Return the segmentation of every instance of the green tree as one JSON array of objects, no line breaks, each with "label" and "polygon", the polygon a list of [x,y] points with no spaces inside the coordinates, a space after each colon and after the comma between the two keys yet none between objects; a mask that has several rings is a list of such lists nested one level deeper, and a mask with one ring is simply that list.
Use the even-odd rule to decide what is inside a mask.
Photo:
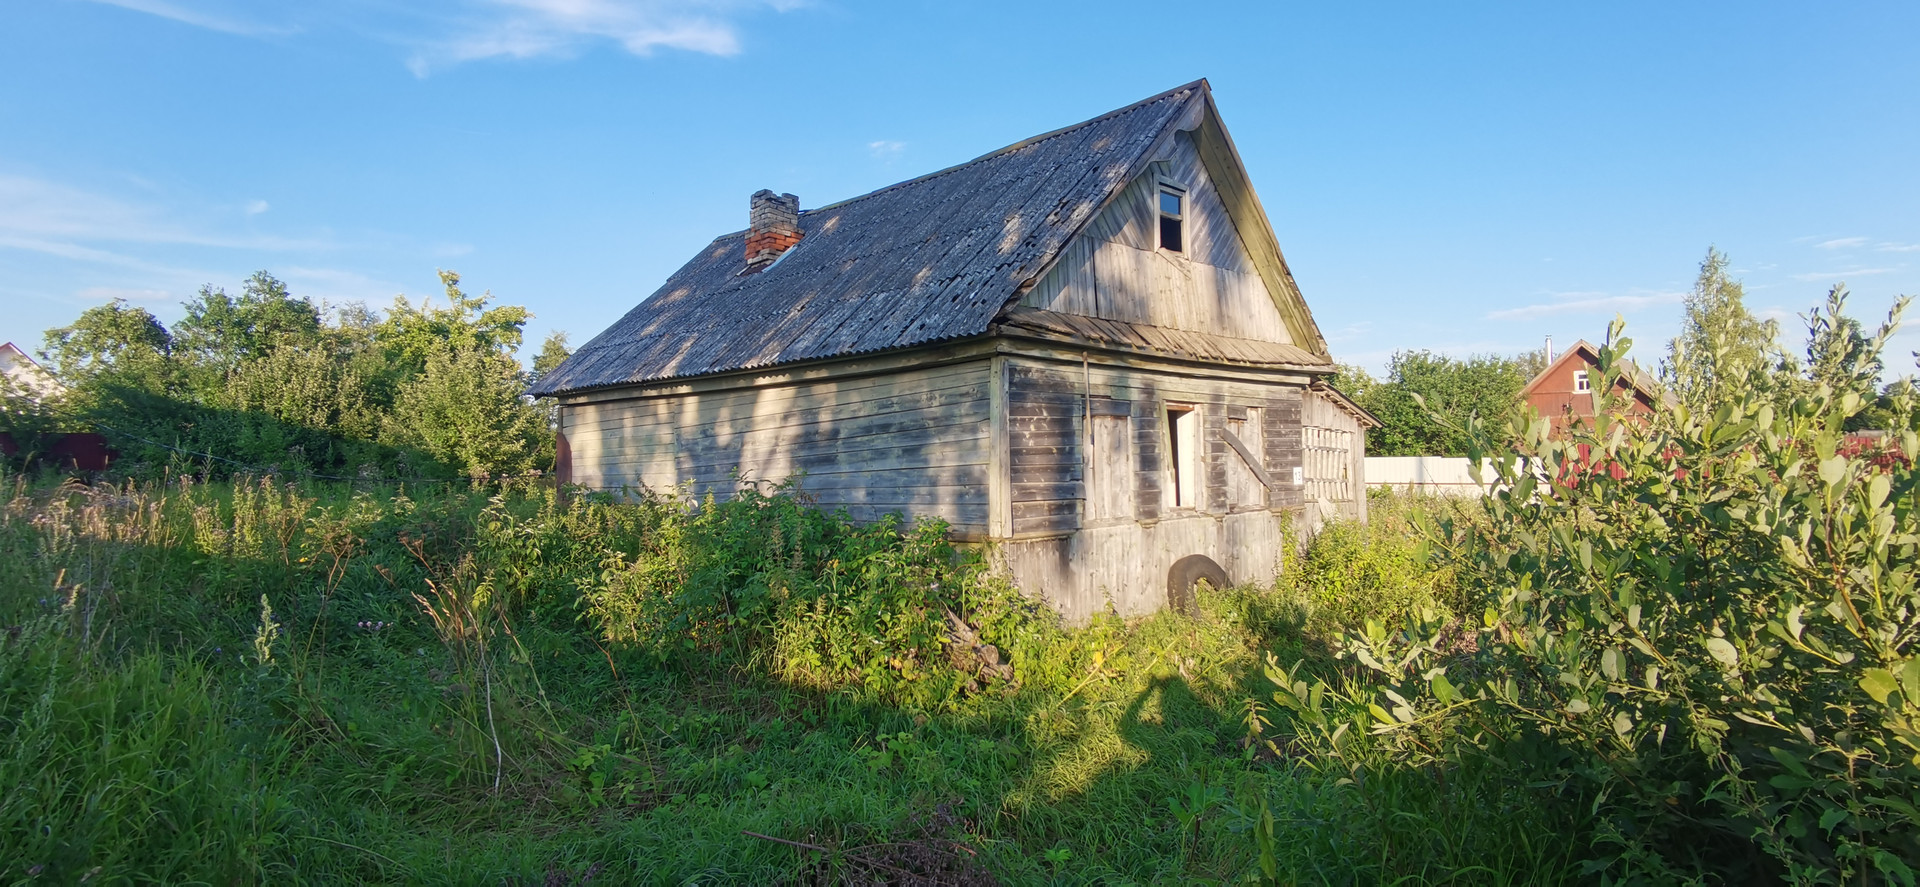
[{"label": "green tree", "polygon": [[[1381,419],[1385,426],[1368,434],[1367,454],[1381,456],[1409,455],[1466,456],[1468,442],[1462,431],[1470,415],[1494,422],[1509,414],[1518,403],[1520,391],[1530,379],[1518,361],[1492,354],[1457,359],[1424,351],[1398,352],[1391,358],[1387,380],[1369,387],[1355,399]],[[1445,421],[1435,421],[1434,414],[1444,417]]]},{"label": "green tree", "polygon": [[1364,368],[1357,365],[1335,363],[1335,373],[1327,377],[1327,382],[1339,391],[1358,402],[1365,398],[1370,390],[1379,383]]},{"label": "green tree", "polygon": [[323,328],[320,312],[310,301],[292,296],[283,282],[260,270],[250,277],[237,298],[210,284],[202,287],[195,298],[185,303],[186,315],[174,328],[176,352],[220,373],[230,372],[246,360],[258,358],[283,345],[311,346],[320,342]]},{"label": "green tree", "polygon": [[174,340],[164,325],[146,309],[128,305],[123,299],[116,299],[108,304],[87,309],[73,324],[47,331],[41,355],[58,379],[71,386],[82,384],[89,378],[109,371],[132,372],[161,376],[171,355]]},{"label": "green tree", "polygon": [[541,349],[534,358],[528,380],[530,385],[536,383],[571,356],[571,352],[568,346],[568,334],[563,331],[554,331],[547,336],[542,345]]},{"label": "green tree", "polygon": [[523,341],[523,326],[533,315],[522,306],[503,305],[489,308],[490,292],[475,297],[462,291],[458,272],[442,270],[439,275],[446,292],[447,306],[439,309],[426,299],[417,308],[404,296],[397,296],[386,317],[373,328],[373,335],[397,378],[410,378],[424,372],[431,355],[447,347],[457,351],[480,349],[510,355],[518,350]]},{"label": "green tree", "polygon": [[1745,306],[1743,285],[1727,275],[1728,258],[1711,247],[1702,263],[1694,287],[1685,300],[1682,333],[1670,342],[1668,358],[1662,364],[1661,377],[1681,402],[1695,412],[1709,411],[1739,390],[1748,378],[1778,365],[1784,356],[1776,344],[1778,324],[1757,319]]},{"label": "green tree", "polygon": [[490,348],[445,346],[430,351],[423,372],[407,381],[398,392],[394,410],[386,420],[389,443],[415,448],[471,476],[514,474],[552,467],[552,437],[544,410],[521,396],[523,381],[519,364],[512,357]]}]

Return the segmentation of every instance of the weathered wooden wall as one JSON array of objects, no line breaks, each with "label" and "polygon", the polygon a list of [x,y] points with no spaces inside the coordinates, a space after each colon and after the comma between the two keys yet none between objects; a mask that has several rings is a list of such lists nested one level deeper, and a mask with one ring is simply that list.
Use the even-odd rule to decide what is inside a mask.
[{"label": "weathered wooden wall", "polygon": [[1300,424],[1305,481],[1304,500],[1317,508],[1320,517],[1338,517],[1361,520],[1366,519],[1365,466],[1365,427],[1355,415],[1337,403],[1332,396],[1311,390],[1304,392]]},{"label": "weathered wooden wall", "polygon": [[562,427],[571,451],[573,482],[595,489],[639,488],[670,489],[686,484],[696,497],[711,492],[724,498],[737,488],[733,473],[756,480],[780,480],[805,472],[799,486],[826,508],[845,506],[857,520],[874,520],[887,513],[942,516],[961,537],[987,534],[990,408],[988,360],[873,375],[653,396],[638,388],[630,399],[562,403]]},{"label": "weathered wooden wall", "polygon": [[[1104,365],[1092,354],[1085,365],[1027,357],[1013,359],[1007,373],[1012,499],[1012,539],[1000,547],[1006,565],[1021,588],[1047,598],[1070,619],[1082,620],[1109,607],[1131,616],[1164,606],[1167,572],[1174,561],[1188,554],[1206,554],[1224,567],[1234,581],[1270,582],[1279,561],[1282,514],[1301,504],[1302,487],[1293,484],[1294,469],[1302,465],[1300,421],[1305,380],[1267,383]],[[1172,505],[1167,406],[1191,406],[1201,428],[1199,501],[1185,508]],[[1260,472],[1226,439],[1230,431],[1259,463]]]},{"label": "weathered wooden wall", "polygon": [[[1242,338],[1295,344],[1190,139],[1184,132],[1176,137],[1171,155],[1134,180],[1068,247],[1060,262],[1021,300],[1021,306]],[[1178,253],[1157,249],[1157,194],[1161,179],[1186,187],[1185,250]]]}]

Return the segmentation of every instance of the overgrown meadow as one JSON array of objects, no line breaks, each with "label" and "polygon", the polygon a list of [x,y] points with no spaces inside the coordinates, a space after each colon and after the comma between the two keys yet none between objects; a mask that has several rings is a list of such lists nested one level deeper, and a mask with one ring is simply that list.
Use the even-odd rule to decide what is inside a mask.
[{"label": "overgrown meadow", "polygon": [[1879,390],[1880,356],[1906,302],[1873,334],[1844,315],[1838,289],[1810,316],[1807,362],[1733,346],[1705,325],[1672,404],[1637,417],[1615,402],[1629,346],[1617,325],[1598,355],[1598,417],[1556,437],[1546,416],[1468,417],[1450,431],[1491,466],[1489,495],[1465,501],[1380,497],[1366,526],[1334,523],[1292,550],[1271,586],[1203,590],[1199,612],[1069,626],[998,578],[986,552],[954,549],[940,523],[854,525],[786,488],[748,485],[721,502],[661,490],[560,496],[530,481],[446,481],[408,486],[185,475],[114,481],[16,475],[0,506],[0,881],[65,883],[1303,883],[1914,884],[1920,843],[1920,400],[1909,378]]},{"label": "overgrown meadow", "polygon": [[1553,881],[1569,870],[1578,815],[1482,768],[1351,768],[1276,746],[1263,654],[1324,656],[1306,626],[1374,591],[1432,605],[1433,583],[1399,561],[1321,605],[1288,589],[1240,589],[1208,595],[1202,615],[1065,628],[943,543],[939,526],[854,528],[781,492],[701,505],[660,497],[623,504],[586,496],[558,505],[549,490],[347,489],[253,480],[85,486],[16,481],[0,519],[5,640],[0,642],[1,879],[19,881],[618,883],[749,882],[1144,883],[1240,880],[1271,853],[1282,881]]}]

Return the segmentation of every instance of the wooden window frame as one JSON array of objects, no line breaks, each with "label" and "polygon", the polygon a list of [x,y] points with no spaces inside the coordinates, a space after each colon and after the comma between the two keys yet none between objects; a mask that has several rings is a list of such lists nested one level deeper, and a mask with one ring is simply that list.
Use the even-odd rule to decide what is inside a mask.
[{"label": "wooden window frame", "polygon": [[1576,370],[1573,375],[1574,393],[1591,393],[1591,388],[1589,370]]},{"label": "wooden window frame", "polygon": [[[1156,182],[1152,207],[1154,220],[1153,234],[1157,251],[1185,257],[1192,247],[1190,230],[1186,224],[1191,196],[1187,188],[1169,179],[1159,178]],[[1166,247],[1164,235],[1164,223],[1170,219],[1178,226],[1179,247]],[[1180,212],[1175,214],[1165,213],[1161,205],[1162,195],[1171,194],[1180,200]]]}]

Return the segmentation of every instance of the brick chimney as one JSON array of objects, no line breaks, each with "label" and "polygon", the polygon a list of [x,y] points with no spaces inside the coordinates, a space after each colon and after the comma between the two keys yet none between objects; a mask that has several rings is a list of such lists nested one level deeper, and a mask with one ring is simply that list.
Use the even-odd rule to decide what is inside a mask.
[{"label": "brick chimney", "polygon": [[764,189],[752,194],[750,200],[750,225],[745,244],[747,272],[757,272],[772,264],[780,255],[799,242],[802,236],[798,223],[798,198],[792,194],[780,194]]}]

